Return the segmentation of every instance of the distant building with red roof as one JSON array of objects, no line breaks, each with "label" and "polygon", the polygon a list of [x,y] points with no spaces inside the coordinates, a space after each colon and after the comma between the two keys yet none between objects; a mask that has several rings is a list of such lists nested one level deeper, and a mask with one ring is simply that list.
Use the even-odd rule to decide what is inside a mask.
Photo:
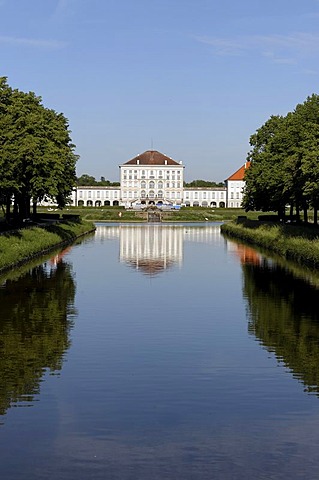
[{"label": "distant building with red roof", "polygon": [[226,184],[227,192],[227,197],[226,206],[229,208],[240,208],[242,204],[244,187],[245,183],[244,179],[245,173],[250,166],[250,162],[245,162],[240,168],[229,177],[225,180]]}]

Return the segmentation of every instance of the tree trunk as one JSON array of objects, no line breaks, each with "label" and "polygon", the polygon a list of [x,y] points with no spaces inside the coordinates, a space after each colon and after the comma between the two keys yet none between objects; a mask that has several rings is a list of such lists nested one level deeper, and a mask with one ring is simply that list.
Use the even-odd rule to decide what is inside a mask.
[{"label": "tree trunk", "polygon": [[37,202],[35,201],[33,201],[32,206],[32,215],[34,219],[36,219],[37,211]]},{"label": "tree trunk", "polygon": [[6,197],[6,205],[5,218],[7,223],[11,222],[10,221],[11,204],[11,196],[8,194]]},{"label": "tree trunk", "polygon": [[318,223],[318,210],[316,206],[314,208],[314,220],[313,218],[314,225],[317,225]]},{"label": "tree trunk", "polygon": [[290,214],[291,220],[293,216],[294,206],[291,202],[290,207]]},{"label": "tree trunk", "polygon": [[299,222],[300,220],[300,207],[298,202],[296,202],[296,221]]},{"label": "tree trunk", "polygon": [[307,206],[305,206],[303,207],[304,217],[304,223],[308,223],[308,210]]}]

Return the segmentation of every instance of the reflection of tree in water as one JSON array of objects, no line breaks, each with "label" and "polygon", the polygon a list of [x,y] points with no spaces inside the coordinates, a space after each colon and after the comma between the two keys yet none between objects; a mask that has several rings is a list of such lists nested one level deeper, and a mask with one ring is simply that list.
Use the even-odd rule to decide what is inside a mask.
[{"label": "reflection of tree in water", "polygon": [[43,265],[34,268],[15,281],[7,281],[4,288],[0,288],[0,303],[1,307],[0,328],[0,414],[4,414],[12,402],[22,401],[32,401],[34,395],[39,393],[39,384],[46,368],[52,371],[61,369],[63,360],[63,354],[69,346],[68,334],[72,324],[69,316],[75,313],[74,308],[75,285],[69,263],[59,262],[55,268],[48,269]]},{"label": "reflection of tree in water", "polygon": [[250,313],[249,331],[257,337],[268,350],[275,353],[276,357],[286,365],[292,371],[294,376],[306,385],[307,391],[319,393],[319,313],[317,305],[319,290],[300,279],[297,279],[282,267],[268,265],[266,261],[263,265],[243,264],[244,280],[244,293],[249,305]]}]

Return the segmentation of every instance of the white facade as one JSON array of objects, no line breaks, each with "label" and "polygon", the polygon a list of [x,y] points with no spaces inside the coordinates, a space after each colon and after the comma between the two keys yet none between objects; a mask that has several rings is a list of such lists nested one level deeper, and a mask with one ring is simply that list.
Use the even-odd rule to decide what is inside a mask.
[{"label": "white facade", "polygon": [[[145,195],[142,187],[140,188],[134,186],[130,187],[120,187],[86,186],[78,187],[73,191],[71,205],[76,206],[89,206],[93,207],[112,206],[119,205],[127,208],[131,208],[135,202],[152,201],[156,204],[163,202],[173,205],[208,207],[215,208],[225,208],[227,200],[227,192],[226,187],[206,188],[182,188],[177,190],[178,187],[172,187],[161,194],[161,183],[159,179],[153,193],[152,186],[145,187]],[[151,185],[149,180],[148,185]]]},{"label": "white facade", "polygon": [[226,197],[227,199],[226,191],[226,187],[204,188],[186,188],[185,186],[183,193],[183,205],[188,206],[195,207],[193,206],[208,207],[219,207],[224,208],[226,205]]},{"label": "white facade", "polygon": [[232,175],[226,180],[227,196],[227,208],[240,208],[242,204],[244,192],[245,182],[244,178],[246,170],[250,167],[250,162],[247,162],[242,166]]},{"label": "white facade", "polygon": [[179,205],[183,202],[183,178],[184,166],[180,164],[172,165],[165,164],[163,165],[142,165],[138,164],[133,165],[125,164],[120,166],[121,202],[126,208],[130,208],[136,202],[147,204],[167,203]]},{"label": "white facade", "polygon": [[72,196],[72,205],[77,206],[92,206],[96,207],[105,206],[111,206],[120,205],[120,198],[121,196],[120,187],[113,187],[91,186],[79,186],[73,191]]},{"label": "white facade", "polygon": [[227,208],[240,208],[242,203],[243,198],[243,194],[245,183],[243,180],[228,180],[227,183]]}]

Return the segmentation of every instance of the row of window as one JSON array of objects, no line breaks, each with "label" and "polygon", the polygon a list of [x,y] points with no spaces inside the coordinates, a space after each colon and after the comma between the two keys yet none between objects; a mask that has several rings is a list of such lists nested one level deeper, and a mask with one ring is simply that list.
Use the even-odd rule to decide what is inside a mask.
[{"label": "row of window", "polygon": [[[142,190],[140,196],[142,198],[154,198],[163,199],[164,197],[164,192],[160,190],[159,190],[156,194],[154,190],[149,190],[151,191],[147,192],[144,190]],[[123,198],[138,198],[139,196],[137,191],[131,192],[133,191],[128,191],[130,192],[123,192]],[[165,198],[170,198],[174,199],[176,198],[180,200],[181,196],[180,192],[170,192],[165,194]]]},{"label": "row of window", "polygon": [[[140,170],[142,171],[134,170],[123,170],[123,179],[126,180],[126,179],[131,180],[140,178],[145,179],[147,178],[152,179],[158,178],[175,179],[175,177],[178,181],[181,177],[181,172],[178,170],[165,170],[167,171],[159,170]],[[140,177],[139,175],[140,172]]]},{"label": "row of window", "polygon": [[[142,180],[139,187],[144,188],[155,188],[156,185],[158,189],[159,188],[164,188],[164,184],[165,182],[166,188],[181,188],[181,182],[177,182],[173,181],[174,182],[168,182],[158,181],[157,183],[152,180],[151,179],[148,183],[144,180]],[[125,181],[122,183],[123,187],[132,187],[133,185],[132,184],[133,182],[127,182]],[[134,186],[134,187],[138,187],[138,182],[134,182]]]},{"label": "row of window", "polygon": [[[238,192],[236,192],[236,199],[239,199],[240,197],[240,193]],[[230,198],[233,199],[234,199],[234,192],[231,192],[230,194]]]},{"label": "row of window", "polygon": [[[95,190],[96,195],[94,195],[94,197],[99,198],[101,197],[101,191],[99,190]],[[103,190],[104,194],[103,196],[107,198],[109,197],[109,195],[110,191],[106,190]],[[112,191],[114,199],[118,197],[118,192],[119,191],[116,190]],[[83,198],[83,191],[79,190],[78,193],[79,198]],[[87,195],[88,198],[92,198],[92,191],[87,191],[88,194]]]},{"label": "row of window", "polygon": [[[196,199],[200,198],[204,199],[209,198],[215,198],[215,191],[210,192],[211,196],[204,191],[199,196],[199,192],[191,192],[185,191],[185,199],[193,198],[192,197]],[[179,182],[172,182],[170,183],[166,183],[166,188],[180,188]],[[162,190],[164,186],[162,182],[158,182],[158,196],[163,196],[163,192]],[[94,198],[101,198],[101,190],[95,190],[96,195],[94,195]],[[154,190],[155,186],[155,182],[149,182],[149,188]],[[106,190],[103,190],[104,194],[103,197],[108,198],[110,191]],[[114,199],[118,197],[118,190],[112,191]],[[92,191],[87,191],[87,198],[93,198]],[[78,192],[79,198],[83,198],[83,191],[79,190]],[[144,189],[146,188],[146,182],[141,182],[141,188]],[[224,192],[219,192],[220,199],[224,197]],[[234,199],[234,193],[230,193],[230,199]],[[136,190],[134,193],[134,197],[138,197],[138,193]],[[236,194],[236,199],[240,198],[238,191]],[[124,196],[127,194],[124,190]],[[132,192],[127,192],[130,194]]]},{"label": "row of window", "polygon": [[[190,198],[194,197],[196,199],[201,198],[205,199],[208,198],[215,198],[216,196],[216,192],[213,191],[208,193],[204,191],[200,192],[194,191],[190,193],[191,192],[186,191],[185,194],[185,198],[189,199]],[[225,192],[221,191],[217,197],[224,198],[224,193]],[[201,193],[200,195],[198,194]]]}]

